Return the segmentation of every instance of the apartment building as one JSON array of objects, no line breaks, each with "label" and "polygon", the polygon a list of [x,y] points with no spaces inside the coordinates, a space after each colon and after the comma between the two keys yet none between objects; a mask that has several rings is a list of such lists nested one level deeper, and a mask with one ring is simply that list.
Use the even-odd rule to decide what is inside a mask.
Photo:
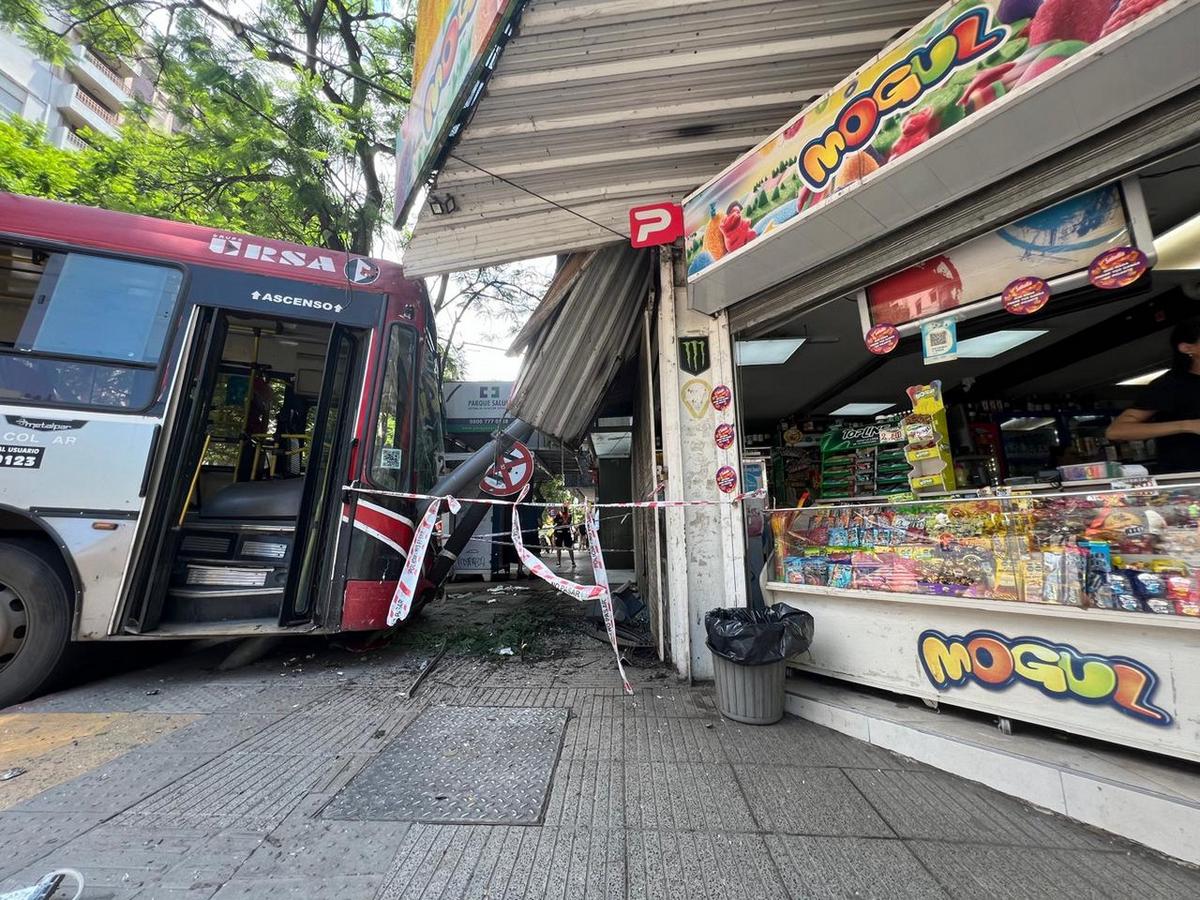
[{"label": "apartment building", "polygon": [[126,109],[137,97],[149,102],[153,110],[152,125],[168,131],[171,127],[171,117],[144,68],[119,59],[105,58],[78,42],[63,65],[51,64],[33,52],[12,32],[0,28],[0,116],[16,115],[45,125],[47,139],[57,147],[80,150],[87,145],[80,129],[89,128],[98,133],[115,137]]}]

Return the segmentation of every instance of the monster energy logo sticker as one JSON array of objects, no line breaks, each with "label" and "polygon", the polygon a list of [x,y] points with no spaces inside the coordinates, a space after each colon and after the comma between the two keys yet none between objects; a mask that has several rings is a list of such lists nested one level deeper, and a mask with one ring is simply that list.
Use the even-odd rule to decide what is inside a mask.
[{"label": "monster energy logo sticker", "polygon": [[679,339],[679,367],[689,375],[697,376],[708,370],[711,366],[708,336],[700,337],[685,337]]}]

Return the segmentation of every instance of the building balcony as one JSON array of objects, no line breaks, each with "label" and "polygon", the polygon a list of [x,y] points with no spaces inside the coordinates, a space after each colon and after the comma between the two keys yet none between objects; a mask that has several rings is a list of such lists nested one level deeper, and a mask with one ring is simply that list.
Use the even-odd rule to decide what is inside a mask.
[{"label": "building balcony", "polygon": [[61,85],[56,96],[56,107],[68,124],[74,128],[88,127],[99,133],[114,138],[118,137],[119,116],[87,94],[79,85],[71,83]]},{"label": "building balcony", "polygon": [[77,46],[70,57],[66,60],[66,67],[76,80],[104,104],[114,108],[120,108],[129,104],[132,99],[128,89],[128,80],[84,46]]},{"label": "building balcony", "polygon": [[51,136],[51,141],[53,145],[61,149],[74,150],[80,150],[87,149],[90,145],[67,124],[56,127]]}]

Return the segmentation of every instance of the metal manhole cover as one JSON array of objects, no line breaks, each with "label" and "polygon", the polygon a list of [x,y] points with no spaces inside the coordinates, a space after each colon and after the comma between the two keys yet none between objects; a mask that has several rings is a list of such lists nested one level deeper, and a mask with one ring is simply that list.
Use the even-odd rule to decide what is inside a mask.
[{"label": "metal manhole cover", "polygon": [[330,819],[379,820],[471,824],[540,824],[552,774],[560,749],[567,716],[565,708],[441,707],[427,709],[337,795],[321,815]]}]

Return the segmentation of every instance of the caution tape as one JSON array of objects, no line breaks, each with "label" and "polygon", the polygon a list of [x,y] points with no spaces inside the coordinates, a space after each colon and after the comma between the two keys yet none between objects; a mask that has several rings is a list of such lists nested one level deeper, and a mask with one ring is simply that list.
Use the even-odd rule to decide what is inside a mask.
[{"label": "caution tape", "polygon": [[[474,503],[479,504],[509,506],[523,505],[546,508],[559,508],[564,504],[560,502],[527,502],[484,497],[466,498],[456,498],[450,495],[436,495],[417,493],[389,491],[355,486],[345,486],[345,492],[402,499],[463,504]],[[596,503],[588,505],[594,508],[640,509],[655,509],[689,507],[704,507],[734,505],[748,499],[759,499],[767,496],[764,488],[753,491],[740,493],[714,500],[660,500]]]},{"label": "caution tape", "polygon": [[[440,498],[429,504],[422,517],[415,532],[407,557],[389,607],[386,622],[389,627],[400,621],[406,620],[411,610],[415,592],[431,537],[434,531],[442,500]],[[455,497],[444,498],[453,513],[457,513],[461,507]]]},{"label": "caution tape", "polygon": [[611,591],[603,558],[598,531],[598,512],[589,509],[585,517],[587,532],[589,539],[589,550],[596,585],[602,588],[603,592],[599,599],[606,630],[615,655],[625,694],[633,694],[633,689],[624,670],[617,638]]}]

